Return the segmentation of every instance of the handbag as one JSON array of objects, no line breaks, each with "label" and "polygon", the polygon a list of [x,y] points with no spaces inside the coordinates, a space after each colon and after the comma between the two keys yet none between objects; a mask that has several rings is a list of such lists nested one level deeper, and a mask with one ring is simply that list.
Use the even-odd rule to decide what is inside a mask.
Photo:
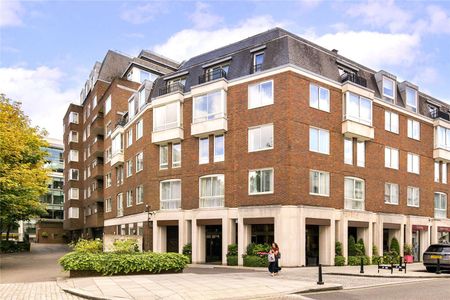
[{"label": "handbag", "polygon": [[269,253],[271,254],[268,254],[268,261],[271,262],[275,262],[275,255],[273,253]]}]

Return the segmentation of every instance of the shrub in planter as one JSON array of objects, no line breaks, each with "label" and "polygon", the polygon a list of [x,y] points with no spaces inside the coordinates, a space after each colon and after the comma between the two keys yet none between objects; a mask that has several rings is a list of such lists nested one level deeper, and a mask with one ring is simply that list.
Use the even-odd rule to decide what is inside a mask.
[{"label": "shrub in planter", "polygon": [[336,255],[338,256],[335,256],[334,262],[335,266],[344,266],[346,260],[344,256]]},{"label": "shrub in planter", "polygon": [[378,255],[373,255],[372,258],[372,264],[374,265],[378,265],[378,263],[383,264],[383,257]]},{"label": "shrub in planter", "polygon": [[173,272],[180,272],[186,267],[188,260],[186,256],[178,253],[166,253],[142,252],[123,254],[110,252],[104,253],[76,252],[71,252],[60,258],[59,262],[65,271],[86,272],[96,275],[98,274],[105,275],[118,275],[132,273],[150,273]]},{"label": "shrub in planter", "polygon": [[369,265],[370,263],[370,257],[366,256],[349,256],[348,259],[348,265],[353,266],[359,266],[361,263],[361,258],[363,258],[363,264],[365,265]]},{"label": "shrub in planter", "polygon": [[266,255],[243,255],[243,262],[244,266],[249,267],[268,267],[269,263]]},{"label": "shrub in planter", "polygon": [[394,252],[394,251],[398,254],[400,254],[400,248],[398,240],[394,237],[391,241],[389,250],[392,252]]},{"label": "shrub in planter", "polygon": [[75,252],[97,253],[99,253],[103,252],[103,243],[101,239],[89,240],[84,239],[80,239],[76,242],[70,244]]},{"label": "shrub in planter", "polygon": [[227,265],[232,266],[237,266],[238,264],[238,253],[237,244],[230,244],[229,246],[228,244],[227,261]]},{"label": "shrub in planter", "polygon": [[227,256],[227,265],[230,266],[237,266],[238,264],[238,256]]},{"label": "shrub in planter", "polygon": [[341,256],[343,255],[342,250],[342,243],[338,241],[336,241],[335,246],[335,255],[337,256]]},{"label": "shrub in planter", "polygon": [[49,236],[48,232],[44,231],[41,233],[41,235],[43,238],[47,238]]},{"label": "shrub in planter", "polygon": [[409,244],[405,244],[404,247],[404,258],[406,263],[412,263],[413,261],[413,254],[412,256],[413,251],[412,246]]},{"label": "shrub in planter", "polygon": [[350,236],[348,239],[348,256],[356,256],[357,254],[356,249],[355,240],[353,236]]},{"label": "shrub in planter", "polygon": [[384,254],[383,259],[383,263],[388,264],[398,264],[400,258],[397,252],[395,251],[390,251],[385,253]]},{"label": "shrub in planter", "polygon": [[117,240],[113,242],[113,252],[118,253],[126,254],[127,253],[134,253],[139,252],[139,248],[136,240],[134,239],[129,239],[125,240]]},{"label": "shrub in planter", "polygon": [[359,239],[357,243],[355,245],[356,252],[357,256],[364,256],[365,254],[365,250],[364,241],[361,239]]},{"label": "shrub in planter", "polygon": [[182,251],[183,255],[185,255],[188,259],[188,263],[192,263],[192,247],[191,243],[187,243],[189,244],[184,245]]}]

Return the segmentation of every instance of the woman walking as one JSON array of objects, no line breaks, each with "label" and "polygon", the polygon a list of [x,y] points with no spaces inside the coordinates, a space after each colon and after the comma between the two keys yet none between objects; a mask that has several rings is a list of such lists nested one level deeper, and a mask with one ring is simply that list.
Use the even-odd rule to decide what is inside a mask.
[{"label": "woman walking", "polygon": [[273,276],[278,275],[279,268],[278,264],[278,260],[280,256],[278,245],[276,243],[272,243],[272,246],[270,250],[268,255],[269,267],[269,271],[272,277]]}]

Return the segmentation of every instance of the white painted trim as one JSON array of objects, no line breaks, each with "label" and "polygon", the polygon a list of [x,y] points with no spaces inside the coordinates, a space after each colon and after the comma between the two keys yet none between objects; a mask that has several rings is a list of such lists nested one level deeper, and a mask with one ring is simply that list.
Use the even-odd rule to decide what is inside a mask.
[{"label": "white painted trim", "polygon": [[250,53],[258,52],[258,51],[266,49],[266,45],[261,45],[263,46],[259,46],[250,50]]},{"label": "white painted trim", "polygon": [[166,81],[167,80],[173,79],[179,77],[189,74],[189,71],[185,71],[183,72],[178,73],[174,74],[173,74],[162,79]]},{"label": "white painted trim", "polygon": [[206,68],[219,64],[223,62],[230,61],[232,58],[232,56],[229,56],[218,60],[216,60],[212,62],[202,65],[202,68]]},{"label": "white painted trim", "polygon": [[134,92],[138,91],[136,90],[131,88],[118,84],[117,83],[117,88],[129,91],[134,93]]},{"label": "white painted trim", "polygon": [[[272,167],[268,168],[266,168],[252,169],[248,171],[248,195],[251,196],[263,195],[274,194],[275,184],[275,179],[274,168]],[[266,170],[270,170],[272,171],[271,176],[271,188],[272,190],[268,192],[258,192],[252,193],[250,190],[250,174],[251,172],[264,171],[268,171]]]}]

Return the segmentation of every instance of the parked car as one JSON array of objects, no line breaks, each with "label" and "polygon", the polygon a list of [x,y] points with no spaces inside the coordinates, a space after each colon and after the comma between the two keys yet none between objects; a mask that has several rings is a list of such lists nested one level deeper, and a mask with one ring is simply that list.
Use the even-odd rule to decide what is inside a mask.
[{"label": "parked car", "polygon": [[437,260],[440,259],[440,268],[443,269],[450,270],[450,244],[431,244],[423,254],[423,262],[425,267],[428,272],[435,272],[437,265]]}]

